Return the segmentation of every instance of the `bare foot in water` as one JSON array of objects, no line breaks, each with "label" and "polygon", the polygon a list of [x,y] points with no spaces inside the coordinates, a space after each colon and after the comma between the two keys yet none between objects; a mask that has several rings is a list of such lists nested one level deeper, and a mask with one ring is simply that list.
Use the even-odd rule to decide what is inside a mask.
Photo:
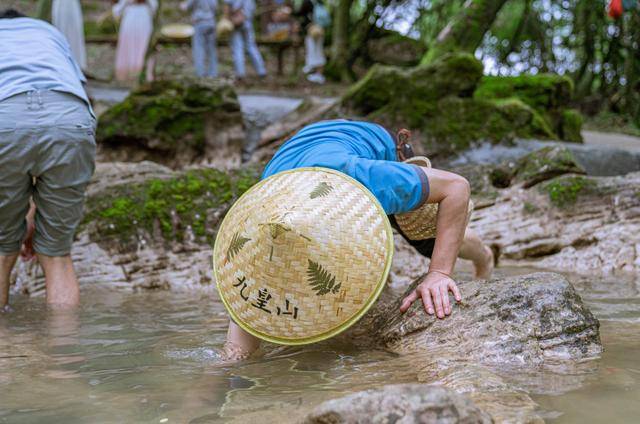
[{"label": "bare foot in water", "polygon": [[478,279],[485,279],[485,280],[490,278],[495,266],[495,258],[493,250],[489,246],[485,245],[483,247],[485,254],[485,256],[481,262],[474,263],[475,269],[475,278]]},{"label": "bare foot in water", "polygon": [[221,360],[225,362],[235,362],[243,360],[248,358],[252,353],[245,350],[240,346],[232,342],[227,341],[224,345],[221,354]]}]

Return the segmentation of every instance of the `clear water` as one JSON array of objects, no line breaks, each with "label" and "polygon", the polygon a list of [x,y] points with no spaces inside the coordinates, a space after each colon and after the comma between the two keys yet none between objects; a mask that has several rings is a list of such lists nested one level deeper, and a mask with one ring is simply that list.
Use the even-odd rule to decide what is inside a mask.
[{"label": "clear water", "polygon": [[[285,348],[269,351],[265,357],[235,365],[220,365],[216,352],[224,340],[227,322],[223,306],[208,295],[156,293],[124,294],[83,291],[83,306],[75,313],[46,310],[42,298],[15,297],[14,312],[0,316],[0,422],[22,423],[165,422],[281,422],[298,418],[319,402],[348,393],[385,384],[417,381],[411,359],[334,342],[302,348]],[[602,322],[602,337],[606,350],[598,365],[579,388],[558,391],[553,376],[545,376],[531,390],[545,417],[554,422],[580,423],[597,422],[637,422],[640,412],[640,281],[614,280],[594,283],[576,279],[575,284]]]}]

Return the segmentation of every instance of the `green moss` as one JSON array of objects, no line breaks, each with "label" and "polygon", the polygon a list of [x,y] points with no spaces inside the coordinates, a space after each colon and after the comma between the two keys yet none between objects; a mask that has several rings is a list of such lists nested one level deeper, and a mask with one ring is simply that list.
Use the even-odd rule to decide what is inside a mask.
[{"label": "green moss", "polygon": [[230,85],[216,80],[186,78],[181,80],[161,80],[141,87],[132,93],[122,102],[113,106],[102,114],[100,118],[97,133],[97,142],[115,147],[121,144],[133,144],[143,148],[156,150],[171,155],[182,149],[188,148],[202,154],[205,147],[205,117],[219,126],[233,120],[242,125],[242,118],[240,108],[235,92]]},{"label": "green moss", "polygon": [[573,91],[573,82],[569,77],[552,74],[541,74],[537,75],[524,75],[509,77],[483,76],[474,94],[474,98],[485,99],[495,99],[516,97],[534,109],[541,111],[567,106],[571,98]]},{"label": "green moss", "polygon": [[532,203],[528,202],[524,202],[523,207],[524,211],[529,214],[533,214],[537,212],[539,209],[537,206]]},{"label": "green moss", "polygon": [[[493,143],[509,143],[515,138],[558,138],[546,116],[546,111],[541,112],[516,95],[512,85],[505,85],[511,90],[499,89],[501,95],[485,96],[477,95],[477,86],[482,78],[482,64],[470,54],[448,54],[430,65],[424,65],[408,70],[387,66],[374,66],[365,77],[353,86],[342,99],[342,107],[349,113],[396,127],[404,126],[418,130],[425,136],[423,142],[429,155],[450,155],[470,147],[475,141],[489,141]],[[565,79],[543,77],[545,84],[550,84],[555,92],[561,91],[556,85],[564,86]],[[536,94],[532,87],[528,95],[532,104],[539,104],[543,100],[535,101]]]},{"label": "green moss", "polygon": [[96,36],[115,35],[117,34],[117,23],[113,18],[109,18],[99,22],[92,20],[85,20],[84,25],[85,35],[88,37]]},{"label": "green moss", "polygon": [[575,174],[585,174],[585,170],[578,164],[572,152],[568,149],[564,147],[552,146],[548,146],[533,152],[519,159],[514,170],[514,180],[523,183],[524,187],[530,187],[538,183],[561,175],[570,173]]},{"label": "green moss", "polygon": [[527,138],[544,137],[550,136],[547,129],[534,125],[535,111],[517,99],[486,101],[467,98],[446,97],[435,104],[437,113],[422,117],[423,132],[426,136],[423,142],[430,155],[448,155],[467,149],[477,140],[488,141],[494,144],[507,144],[517,137]]},{"label": "green moss", "polygon": [[542,190],[547,193],[552,204],[558,207],[566,207],[573,204],[577,201],[579,195],[587,190],[590,185],[589,179],[581,176],[573,176],[569,177],[563,177],[557,178],[543,185]]},{"label": "green moss", "polygon": [[189,226],[198,241],[212,243],[220,214],[214,212],[224,212],[236,198],[258,181],[258,172],[252,169],[227,173],[213,169],[199,169],[186,172],[177,177],[169,179],[156,179],[132,186],[119,186],[88,201],[87,206],[88,211],[82,225],[94,224],[93,230],[100,234],[99,239],[114,238],[124,244],[137,243],[140,236],[147,237],[161,236],[166,241],[183,241],[185,231]]},{"label": "green moss", "polygon": [[581,134],[581,129],[584,121],[582,116],[579,111],[572,109],[567,109],[562,112],[562,119],[560,129],[560,136],[563,140],[575,142],[584,142]]}]

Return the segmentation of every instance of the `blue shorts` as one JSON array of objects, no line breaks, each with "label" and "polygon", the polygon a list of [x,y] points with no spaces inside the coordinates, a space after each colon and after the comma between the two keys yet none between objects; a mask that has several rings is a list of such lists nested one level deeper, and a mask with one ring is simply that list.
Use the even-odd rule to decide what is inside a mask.
[{"label": "blue shorts", "polygon": [[302,129],[282,146],[267,165],[261,178],[266,178],[279,172],[302,167],[325,167],[345,173],[360,182],[371,191],[381,204],[387,214],[393,214],[411,211],[421,206],[428,199],[429,187],[426,175],[418,166],[397,162],[396,157],[395,143],[392,136],[382,127],[373,123],[342,120],[317,122]]}]

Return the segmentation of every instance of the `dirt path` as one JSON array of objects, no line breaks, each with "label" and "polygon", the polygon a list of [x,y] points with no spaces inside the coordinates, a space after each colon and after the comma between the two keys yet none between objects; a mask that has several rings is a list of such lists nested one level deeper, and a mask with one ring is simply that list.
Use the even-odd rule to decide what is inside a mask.
[{"label": "dirt path", "polygon": [[640,137],[636,137],[617,133],[608,133],[593,131],[585,131],[582,131],[585,145],[604,146],[621,149],[640,152]]}]

